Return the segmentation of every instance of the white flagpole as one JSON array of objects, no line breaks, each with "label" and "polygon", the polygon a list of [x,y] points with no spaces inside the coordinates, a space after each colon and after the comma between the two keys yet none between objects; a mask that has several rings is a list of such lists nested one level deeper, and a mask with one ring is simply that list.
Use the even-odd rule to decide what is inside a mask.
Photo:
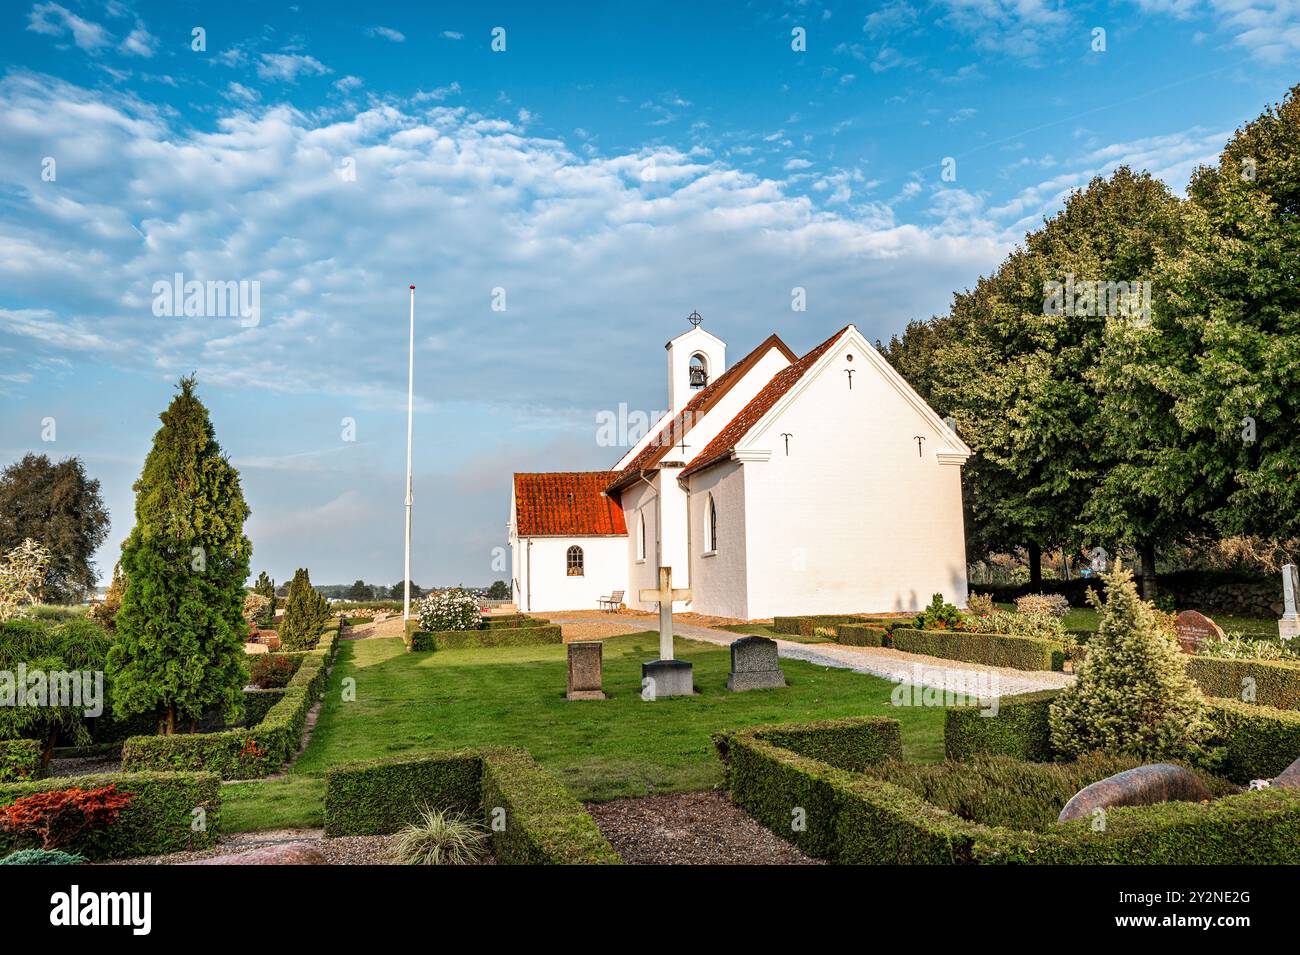
[{"label": "white flagpole", "polygon": [[414,304],[415,284],[409,286],[410,292],[409,348],[408,355],[408,416],[406,442],[407,461],[406,466],[405,521],[404,603],[403,618],[404,623],[410,619],[411,544],[413,499],[412,462],[413,398]]}]

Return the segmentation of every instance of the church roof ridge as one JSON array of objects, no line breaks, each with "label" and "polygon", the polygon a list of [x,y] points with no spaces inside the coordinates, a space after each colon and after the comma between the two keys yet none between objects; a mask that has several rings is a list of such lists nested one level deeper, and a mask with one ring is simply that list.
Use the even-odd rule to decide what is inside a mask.
[{"label": "church roof ridge", "polygon": [[762,418],[803,376],[829,348],[854,326],[850,324],[845,326],[774,376],[767,384],[697,456],[689,462],[680,477],[685,477],[730,455],[737,445]]},{"label": "church roof ridge", "polygon": [[685,436],[699,419],[719,400],[773,347],[781,351],[789,361],[794,362],[799,358],[776,333],[772,333],[745,356],[692,398],[678,415],[672,417],[638,455],[609,481],[605,491],[609,495],[629,485],[638,475],[659,465],[663,458],[679,439]]}]

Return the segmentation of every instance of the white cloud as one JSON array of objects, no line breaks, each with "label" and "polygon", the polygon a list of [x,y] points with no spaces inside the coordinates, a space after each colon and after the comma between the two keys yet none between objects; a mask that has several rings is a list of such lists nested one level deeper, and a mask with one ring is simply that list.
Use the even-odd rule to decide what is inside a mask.
[{"label": "white cloud", "polygon": [[86,20],[57,3],[36,3],[29,14],[27,30],[48,36],[61,37],[70,33],[76,46],[88,52],[96,52],[112,43],[112,35],[98,23]]},{"label": "white cloud", "polygon": [[261,97],[258,91],[237,82],[230,82],[222,95],[234,102],[245,104],[252,104],[258,102]]},{"label": "white cloud", "polygon": [[442,32],[440,35],[444,38],[457,41],[464,39],[464,34],[456,31],[447,30]]},{"label": "white cloud", "polygon": [[341,92],[347,93],[359,88],[364,85],[364,81],[359,77],[352,75],[347,75],[334,82],[333,86]]},{"label": "white cloud", "polygon": [[276,80],[293,83],[301,76],[325,75],[332,71],[315,58],[309,55],[286,53],[271,54],[261,53],[257,67],[257,75],[263,80]]},{"label": "white cloud", "polygon": [[366,31],[366,35],[385,39],[399,43],[404,42],[406,38],[404,34],[395,29],[383,26],[370,27]]},{"label": "white cloud", "polygon": [[1055,54],[1057,41],[1066,30],[1074,24],[1074,19],[1064,5],[1048,0],[937,0],[946,13],[941,22],[972,37],[976,46],[986,52],[1011,56],[1031,62],[1039,61],[1045,54]]},{"label": "white cloud", "polygon": [[136,27],[131,31],[119,47],[119,51],[125,54],[148,58],[153,56],[158,45],[158,40],[141,23],[137,23]]}]

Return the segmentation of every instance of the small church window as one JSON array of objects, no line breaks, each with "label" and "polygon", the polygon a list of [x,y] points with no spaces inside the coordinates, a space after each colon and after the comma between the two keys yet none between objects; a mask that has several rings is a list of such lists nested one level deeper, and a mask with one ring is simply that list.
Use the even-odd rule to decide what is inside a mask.
[{"label": "small church window", "polygon": [[689,384],[692,389],[700,389],[706,387],[708,383],[708,370],[707,361],[704,355],[698,353],[691,356],[689,367]]},{"label": "small church window", "polygon": [[567,576],[584,576],[584,557],[582,549],[577,546],[572,546],[568,548],[566,556]]},{"label": "small church window", "polygon": [[707,498],[706,513],[706,532],[705,537],[706,551],[713,552],[717,550],[717,508],[713,497],[710,493]]}]

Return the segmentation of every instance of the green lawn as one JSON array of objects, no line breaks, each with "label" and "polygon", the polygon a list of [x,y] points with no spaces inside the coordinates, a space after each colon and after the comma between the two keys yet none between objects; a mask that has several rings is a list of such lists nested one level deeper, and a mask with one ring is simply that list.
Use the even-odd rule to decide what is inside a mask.
[{"label": "green lawn", "polygon": [[[516,745],[528,749],[540,763],[559,775],[580,800],[600,800],[651,793],[708,789],[722,782],[721,768],[709,735],[725,728],[884,713],[902,720],[905,755],[913,761],[941,760],[943,709],[891,706],[892,682],[795,660],[782,660],[789,688],[733,694],[725,690],[730,657],[727,648],[679,638],[678,657],[692,661],[698,696],[647,702],[640,700],[640,664],[657,656],[657,634],[646,632],[604,640],[604,701],[569,702],[565,699],[566,651],[562,645],[456,650],[408,654],[399,638],[343,642],[326,690],[325,701],[309,747],[284,778],[223,786],[223,827],[231,832],[322,824],[323,775],[332,765],[355,760],[474,745]],[[356,702],[342,702],[343,679],[356,680]]]}]

